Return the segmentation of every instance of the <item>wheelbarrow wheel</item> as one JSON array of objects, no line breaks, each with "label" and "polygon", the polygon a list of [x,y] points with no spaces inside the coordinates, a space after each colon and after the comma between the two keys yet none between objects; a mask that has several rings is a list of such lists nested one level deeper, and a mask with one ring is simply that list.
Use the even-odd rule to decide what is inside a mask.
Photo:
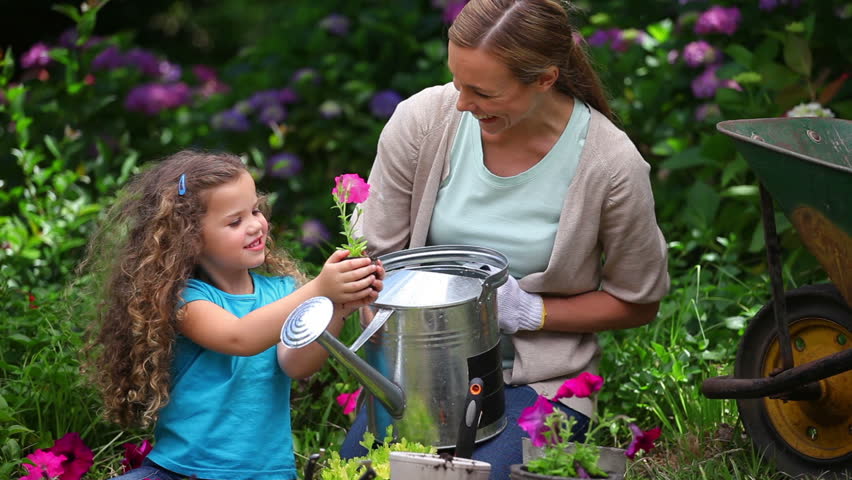
[{"label": "wheelbarrow wheel", "polygon": [[[821,479],[845,479],[852,475],[852,364],[848,371],[819,381],[823,394],[817,401],[785,401],[780,399],[764,398],[737,400],[741,420],[754,445],[768,458],[774,458],[779,469],[793,476],[808,475],[823,475]],[[850,348],[852,342],[852,311],[832,284],[820,284],[786,291],[787,323],[793,347],[794,366],[798,366]],[[762,378],[770,375],[782,365],[773,308],[771,301],[751,320],[739,345],[735,365],[735,378]]]}]

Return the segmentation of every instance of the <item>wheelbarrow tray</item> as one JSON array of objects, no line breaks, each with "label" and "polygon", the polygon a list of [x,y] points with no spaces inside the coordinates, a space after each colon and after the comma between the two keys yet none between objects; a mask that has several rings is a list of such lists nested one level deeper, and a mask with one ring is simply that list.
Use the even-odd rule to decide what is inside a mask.
[{"label": "wheelbarrow tray", "polygon": [[806,247],[819,261],[848,304],[852,307],[852,121],[830,118],[767,118],[723,121],[717,124],[718,131],[734,139],[736,147],[766,189],[776,201],[792,224]]}]

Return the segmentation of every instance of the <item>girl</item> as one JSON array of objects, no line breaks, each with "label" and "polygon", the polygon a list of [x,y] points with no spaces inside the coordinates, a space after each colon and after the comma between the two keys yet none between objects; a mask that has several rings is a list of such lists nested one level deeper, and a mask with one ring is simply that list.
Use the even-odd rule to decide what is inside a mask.
[{"label": "girl", "polygon": [[[273,251],[262,198],[257,195],[254,181],[238,156],[183,150],[139,175],[123,191],[92,240],[84,266],[101,273],[103,298],[97,310],[97,327],[88,351],[93,376],[103,395],[107,417],[126,426],[154,426],[155,445],[142,467],[117,478],[124,480],[170,480],[192,476],[202,479],[297,479],[290,426],[289,395],[291,378],[302,379],[317,371],[328,357],[324,349],[316,343],[300,349],[287,349],[278,341],[283,322],[295,307],[312,296],[327,296],[335,303],[335,316],[328,331],[339,335],[345,316],[376,299],[384,271],[366,259],[347,259],[345,250],[332,253],[318,276],[306,283],[292,260]],[[270,276],[263,276],[251,270],[263,266]]]}]

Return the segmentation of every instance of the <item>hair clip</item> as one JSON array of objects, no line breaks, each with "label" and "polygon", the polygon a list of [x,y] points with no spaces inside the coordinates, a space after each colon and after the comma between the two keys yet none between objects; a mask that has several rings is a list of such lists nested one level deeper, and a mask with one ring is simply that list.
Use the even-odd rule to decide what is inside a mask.
[{"label": "hair clip", "polygon": [[186,178],[185,174],[181,174],[179,178],[178,185],[178,193],[181,197],[182,196],[186,193]]}]

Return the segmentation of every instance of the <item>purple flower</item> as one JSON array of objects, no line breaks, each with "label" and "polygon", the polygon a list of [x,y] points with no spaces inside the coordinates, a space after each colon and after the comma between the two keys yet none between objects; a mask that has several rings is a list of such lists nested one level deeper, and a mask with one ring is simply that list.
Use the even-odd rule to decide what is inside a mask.
[{"label": "purple flower", "polygon": [[608,45],[612,41],[620,35],[621,31],[615,28],[613,29],[604,29],[595,31],[588,39],[588,44],[594,46],[599,47]]},{"label": "purple flower", "polygon": [[146,50],[139,48],[135,48],[126,53],[126,60],[127,64],[134,66],[146,75],[157,78],[161,75],[160,64],[160,60],[152,53]]},{"label": "purple flower", "polygon": [[689,42],[684,48],[683,57],[686,64],[691,67],[697,67],[703,65],[707,65],[715,63],[719,56],[717,50],[704,40]]},{"label": "purple flower", "polygon": [[21,56],[21,65],[23,68],[44,67],[48,65],[51,61],[49,53],[49,47],[45,44],[40,42],[35,44],[26,52]]},{"label": "purple flower", "polygon": [[314,68],[307,67],[296,70],[291,77],[291,83],[296,84],[307,81],[311,81],[315,84],[318,84],[320,81],[320,77],[318,72]]},{"label": "purple flower", "polygon": [[319,112],[322,117],[328,119],[339,117],[342,113],[342,109],[340,105],[336,102],[332,100],[325,100],[319,107]]},{"label": "purple flower", "polygon": [[275,178],[288,178],[293,176],[301,171],[303,164],[301,160],[297,155],[287,152],[283,152],[270,157],[266,163],[268,175]]},{"label": "purple flower", "polygon": [[781,5],[785,5],[789,4],[793,7],[797,7],[801,4],[801,0],[759,0],[759,9],[766,11],[771,11]]},{"label": "purple flower", "polygon": [[289,87],[286,87],[279,90],[278,93],[279,97],[279,101],[285,105],[297,102],[299,98],[295,90]]},{"label": "purple flower", "polygon": [[286,118],[286,111],[283,106],[276,104],[268,105],[262,108],[258,114],[258,120],[264,124],[275,124],[279,123]]},{"label": "purple flower", "polygon": [[204,65],[198,64],[192,66],[191,70],[196,77],[203,83],[212,82],[218,81],[218,76],[215,70],[211,67]]},{"label": "purple flower", "polygon": [[257,110],[262,109],[265,107],[274,105],[276,106],[280,104],[280,92],[277,90],[273,90],[263,90],[255,92],[248,100],[248,102],[252,109]]},{"label": "purple flower", "polygon": [[467,4],[468,0],[448,0],[446,4],[443,9],[442,16],[443,21],[447,24],[451,24],[455,19],[464,7]]},{"label": "purple flower", "polygon": [[318,246],[329,239],[331,236],[329,230],[319,220],[313,219],[309,219],[304,222],[301,227],[301,241],[304,246]]},{"label": "purple flower", "polygon": [[179,65],[163,60],[159,62],[158,68],[159,74],[159,78],[161,81],[169,83],[178,81],[180,78],[182,73],[182,69]]},{"label": "purple flower", "polygon": [[667,60],[669,64],[673,64],[676,63],[680,55],[680,53],[677,49],[673,49],[668,52],[667,56]]},{"label": "purple flower", "polygon": [[713,6],[699,16],[695,26],[695,33],[700,34],[722,33],[729,36],[734,34],[737,30],[741,15],[739,8],[735,7],[726,8],[719,6]]},{"label": "purple flower", "polygon": [[350,24],[350,20],[344,15],[336,13],[332,13],[324,18],[319,22],[319,27],[335,35],[342,37],[348,35]]},{"label": "purple flower", "polygon": [[[77,43],[79,39],[79,32],[73,27],[65,30],[58,38],[58,43],[62,46],[70,49],[78,47]],[[80,48],[87,49],[101,42],[103,38],[92,36]]]},{"label": "purple flower", "polygon": [[729,88],[742,91],[742,88],[734,81],[729,79],[725,80],[719,79],[716,75],[717,66],[710,66],[705,69],[703,73],[698,76],[691,82],[691,86],[693,93],[696,98],[709,98],[713,97],[719,88]]},{"label": "purple flower", "polygon": [[378,118],[389,118],[393,113],[396,107],[402,100],[400,94],[393,90],[383,90],[374,94],[370,101],[369,106],[371,113]]},{"label": "purple flower", "polygon": [[145,84],[134,87],[128,94],[124,103],[125,108],[130,111],[135,111],[151,115],[155,115],[164,110],[178,107],[189,102],[190,96],[190,89],[186,84],[182,83],[162,84],[153,83],[151,84]]},{"label": "purple flower", "polygon": [[249,130],[250,126],[248,119],[243,113],[236,109],[225,110],[214,115],[211,121],[211,125],[217,130],[240,131],[245,131]]},{"label": "purple flower", "polygon": [[518,419],[518,425],[529,434],[532,444],[539,447],[544,446],[547,442],[544,434],[550,429],[545,424],[546,417],[554,411],[554,406],[546,397],[539,395],[535,403],[531,406],[524,409]]},{"label": "purple flower", "polygon": [[113,45],[110,45],[95,57],[92,62],[92,70],[111,70],[123,67],[127,65],[127,59],[117,47]]}]

